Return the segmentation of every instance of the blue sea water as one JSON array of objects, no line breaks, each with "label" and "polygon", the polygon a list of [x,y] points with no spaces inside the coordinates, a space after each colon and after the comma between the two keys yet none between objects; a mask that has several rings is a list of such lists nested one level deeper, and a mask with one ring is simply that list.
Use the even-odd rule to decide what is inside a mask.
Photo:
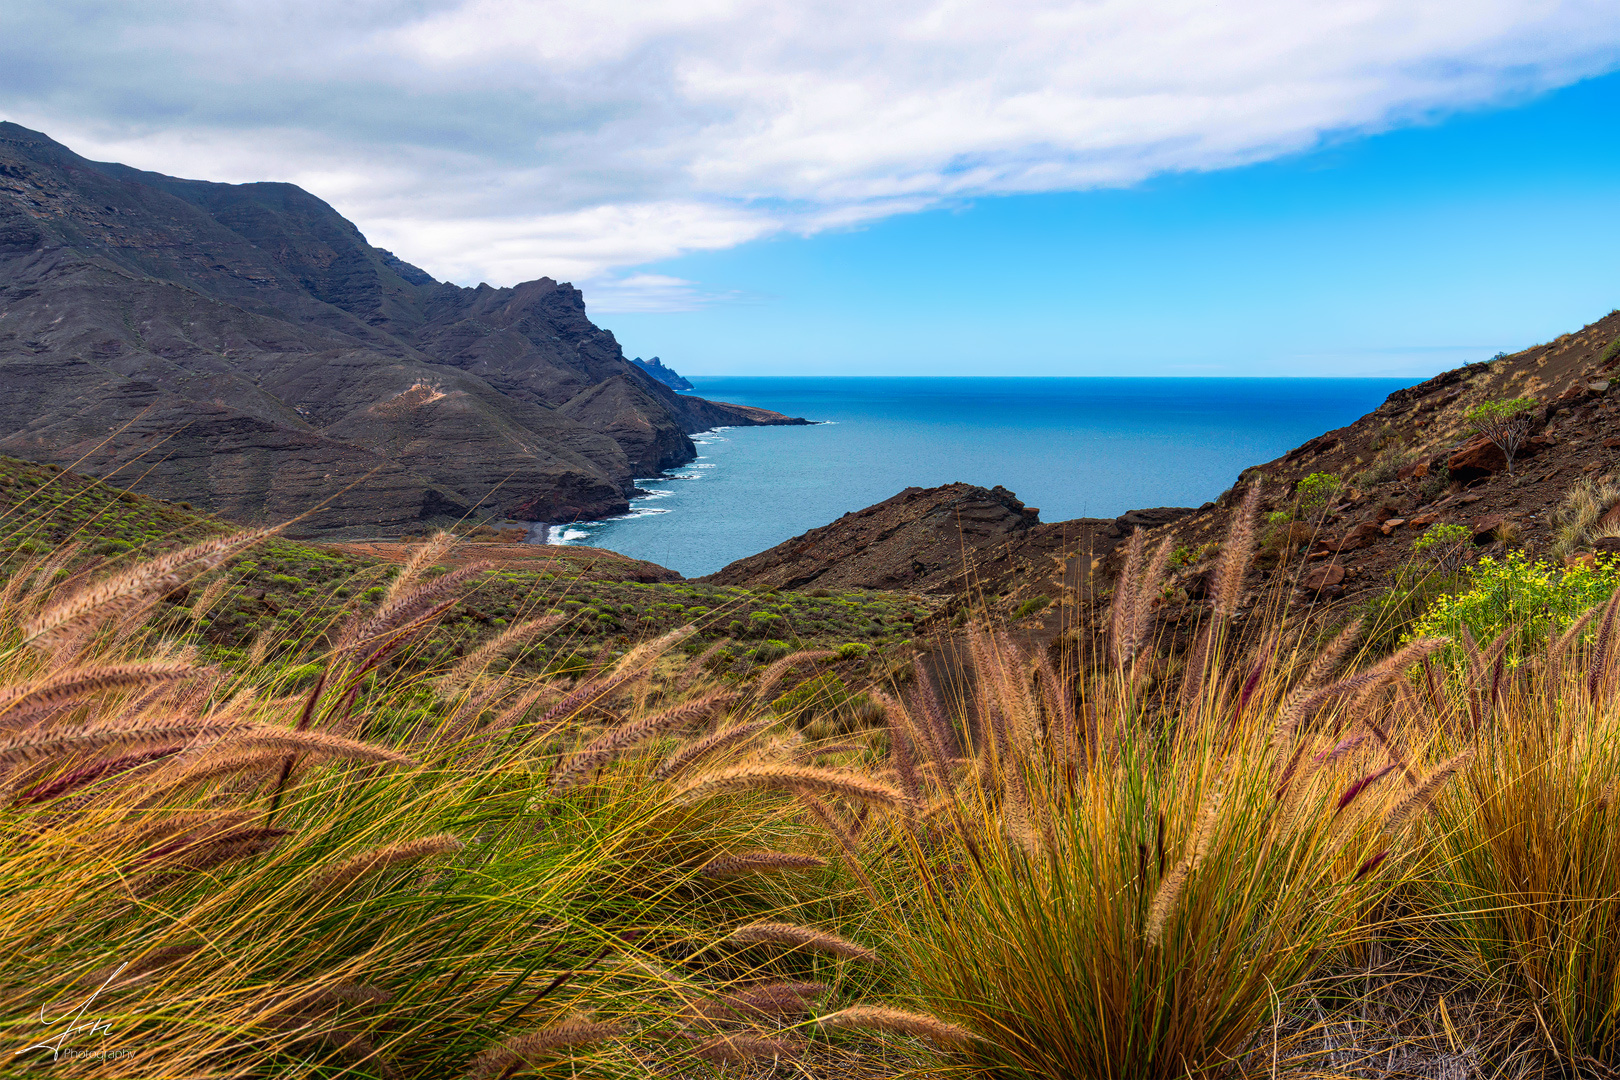
[{"label": "blue sea water", "polygon": [[594,545],[659,563],[691,576],[704,574],[911,487],[959,482],[1005,486],[1040,511],[1042,521],[1114,516],[1136,507],[1203,504],[1233,484],[1242,469],[1271,459],[1326,430],[1346,425],[1413,380],[1332,379],[883,377],[693,377],[698,396],[761,407],[822,422],[810,427],[728,428],[694,436],[700,458],[666,476],[636,481],[650,496],[635,499],[630,516],[552,529],[553,541]]}]

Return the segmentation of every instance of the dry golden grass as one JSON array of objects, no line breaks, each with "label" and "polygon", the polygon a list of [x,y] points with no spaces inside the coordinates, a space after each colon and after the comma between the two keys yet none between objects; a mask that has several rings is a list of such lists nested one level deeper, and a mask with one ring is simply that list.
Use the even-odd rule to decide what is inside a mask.
[{"label": "dry golden grass", "polygon": [[[493,659],[559,620],[537,612],[446,669],[394,687],[382,672],[482,571],[431,572],[450,541],[440,537],[412,557],[381,601],[334,627],[314,685],[288,683],[266,651],[214,664],[142,629],[143,604],[254,539],[238,534],[99,582],[28,573],[0,586],[0,1004],[6,1017],[66,1014],[94,991],[98,1028],[68,1041],[112,1056],[63,1058],[54,1069],[82,1077],[289,1073],[373,1076],[644,1075],[716,1068],[840,1075],[876,1062],[891,1072],[1159,1079],[1389,1070],[1404,1046],[1504,1077],[1620,1068],[1620,843],[1617,838],[1619,600],[1553,632],[1544,654],[1516,662],[1502,644],[1460,641],[1451,667],[1436,640],[1413,641],[1389,657],[1355,653],[1361,627],[1349,625],[1320,647],[1241,592],[1259,500],[1252,490],[1223,549],[1214,602],[1189,652],[1172,656],[1155,635],[1151,604],[1168,554],[1134,541],[1110,616],[1107,662],[1088,669],[1055,652],[1032,655],[1003,627],[969,626],[960,700],[942,698],[926,664],[907,683],[874,689],[886,726],[837,743],[806,741],[767,700],[820,657],[795,653],[748,685],[725,685],[678,651],[689,630],[647,642],[572,682],[491,676]],[[30,1019],[11,1025],[25,1040],[50,1036]]]}]

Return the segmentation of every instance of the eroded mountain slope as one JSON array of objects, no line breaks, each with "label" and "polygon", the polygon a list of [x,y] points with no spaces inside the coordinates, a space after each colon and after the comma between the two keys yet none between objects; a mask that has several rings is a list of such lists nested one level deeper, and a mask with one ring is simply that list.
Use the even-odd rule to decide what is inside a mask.
[{"label": "eroded mountain slope", "polygon": [[249,522],[307,515],[300,525],[312,532],[385,533],[476,512],[532,520],[564,521],[624,511],[635,477],[689,461],[695,452],[688,434],[718,425],[803,422],[679,395],[626,361],[613,335],[589,322],[579,290],[545,278],[512,288],[462,288],[442,282],[365,241],[359,230],[319,199],[288,183],[230,185],[184,180],[86,160],[35,131],[0,123],[0,450],[66,465]]}]

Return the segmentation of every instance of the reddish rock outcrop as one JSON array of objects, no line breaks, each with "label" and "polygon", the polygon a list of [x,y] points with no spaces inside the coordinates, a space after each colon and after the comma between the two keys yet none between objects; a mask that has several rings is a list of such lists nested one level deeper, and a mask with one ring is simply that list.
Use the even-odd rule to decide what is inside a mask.
[{"label": "reddish rock outcrop", "polygon": [[784,542],[759,554],[732,563],[704,580],[723,585],[787,588],[873,588],[930,591],[948,588],[980,560],[1028,535],[1038,523],[1038,511],[1025,505],[1009,490],[957,483],[935,488],[909,488],[891,498]]}]

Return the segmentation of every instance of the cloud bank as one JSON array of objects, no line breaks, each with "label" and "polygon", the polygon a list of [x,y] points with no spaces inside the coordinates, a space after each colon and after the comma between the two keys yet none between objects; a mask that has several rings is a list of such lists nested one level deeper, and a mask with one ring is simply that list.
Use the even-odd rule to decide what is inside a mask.
[{"label": "cloud bank", "polygon": [[1620,9],[1610,0],[1254,0],[994,0],[799,0],[375,0],[350,5],[311,0],[0,0],[0,115],[43,130],[84,154],[175,174],[225,181],[288,179],[329,200],[381,245],[449,280],[505,284],[544,275],[604,285],[592,310],[674,310],[721,300],[689,282],[626,268],[779,234],[806,234],[982,196],[1126,185],[1165,171],[1222,169],[1313,147],[1325,139],[1424,121],[1455,110],[1505,103],[1620,66]]}]

